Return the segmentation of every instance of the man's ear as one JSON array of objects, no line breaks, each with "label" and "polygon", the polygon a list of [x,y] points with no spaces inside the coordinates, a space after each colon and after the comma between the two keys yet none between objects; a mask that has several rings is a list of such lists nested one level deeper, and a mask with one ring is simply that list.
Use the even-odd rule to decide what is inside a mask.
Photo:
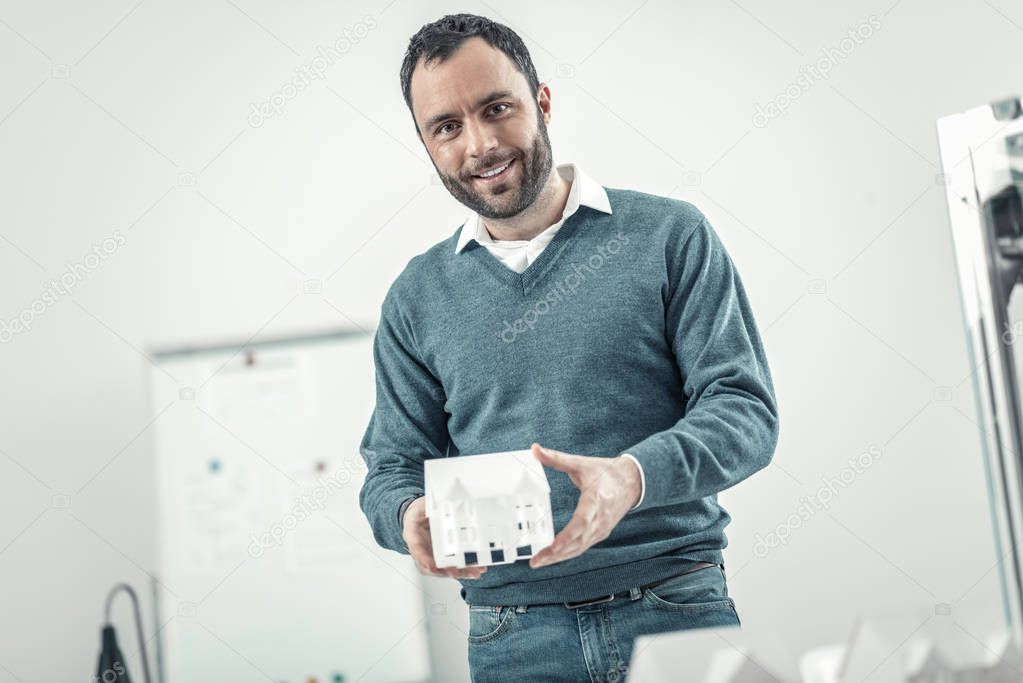
[{"label": "man's ear", "polygon": [[[551,113],[550,112],[550,91],[548,86],[545,82],[541,82],[538,89],[536,103],[542,119],[545,124],[549,126]],[[545,111],[542,105],[543,101],[547,103],[547,110]]]}]

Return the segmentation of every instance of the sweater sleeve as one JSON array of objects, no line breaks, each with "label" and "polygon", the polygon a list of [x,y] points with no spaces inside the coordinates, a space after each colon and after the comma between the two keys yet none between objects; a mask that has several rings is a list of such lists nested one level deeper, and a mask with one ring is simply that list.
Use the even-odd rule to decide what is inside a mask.
[{"label": "sweater sleeve", "polygon": [[777,444],[779,425],[775,394],[766,356],[740,276],[719,238],[704,216],[695,228],[666,251],[668,280],[664,287],[666,332],[682,378],[685,403],[682,417],[667,429],[654,433],[624,451],[634,456],[645,473],[645,493],[637,510],[697,500],[733,486],[769,464]]},{"label": "sweater sleeve", "polygon": [[420,360],[410,330],[389,293],[383,304],[380,323],[374,336],[373,354],[375,369],[376,403],[360,445],[360,452],[367,466],[367,472],[359,496],[360,506],[368,520],[377,543],[383,547],[405,554],[410,554],[403,538],[399,515],[402,504],[407,499],[424,495],[424,462],[426,458],[444,457],[449,440],[444,404],[445,396],[441,383]]}]

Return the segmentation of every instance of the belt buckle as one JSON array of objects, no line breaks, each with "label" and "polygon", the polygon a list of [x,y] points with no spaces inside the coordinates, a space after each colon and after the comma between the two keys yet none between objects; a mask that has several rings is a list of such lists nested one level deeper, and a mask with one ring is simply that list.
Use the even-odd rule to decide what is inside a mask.
[{"label": "belt buckle", "polygon": [[611,594],[591,600],[575,602],[563,602],[564,606],[569,609],[575,609],[581,607],[605,603],[612,601],[615,597],[615,594]]}]

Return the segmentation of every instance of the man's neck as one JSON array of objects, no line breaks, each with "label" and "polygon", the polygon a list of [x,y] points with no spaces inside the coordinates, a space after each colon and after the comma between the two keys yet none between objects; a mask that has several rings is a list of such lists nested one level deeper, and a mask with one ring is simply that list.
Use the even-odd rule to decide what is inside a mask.
[{"label": "man's neck", "polygon": [[563,215],[572,183],[565,180],[555,167],[544,187],[534,203],[518,215],[508,219],[483,219],[484,226],[493,240],[530,240],[558,221]]}]

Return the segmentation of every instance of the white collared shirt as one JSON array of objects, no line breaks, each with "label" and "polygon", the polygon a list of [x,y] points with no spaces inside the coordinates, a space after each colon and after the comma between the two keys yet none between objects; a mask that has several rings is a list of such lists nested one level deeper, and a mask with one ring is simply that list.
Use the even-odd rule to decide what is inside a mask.
[{"label": "white collared shirt", "polygon": [[574,163],[558,164],[556,170],[566,181],[572,184],[562,216],[557,222],[550,226],[530,240],[493,240],[479,214],[473,211],[467,216],[456,245],[456,253],[460,253],[468,243],[474,239],[488,250],[510,269],[518,273],[523,272],[544,249],[567,218],[576,212],[580,205],[586,205],[608,214],[612,213],[610,204],[605,188],[588,176]]},{"label": "white collared shirt", "polygon": [[[477,212],[473,211],[467,216],[454,249],[458,254],[474,239],[509,268],[518,273],[522,273],[546,247],[567,218],[574,214],[582,204],[609,214],[613,213],[605,188],[588,176],[575,163],[570,163],[556,165],[557,171],[571,186],[564,210],[560,219],[530,240],[494,240]],[[635,463],[639,470],[641,482],[641,494],[633,509],[641,504],[645,494],[645,477],[642,466],[632,454],[624,453],[624,457]]]}]

